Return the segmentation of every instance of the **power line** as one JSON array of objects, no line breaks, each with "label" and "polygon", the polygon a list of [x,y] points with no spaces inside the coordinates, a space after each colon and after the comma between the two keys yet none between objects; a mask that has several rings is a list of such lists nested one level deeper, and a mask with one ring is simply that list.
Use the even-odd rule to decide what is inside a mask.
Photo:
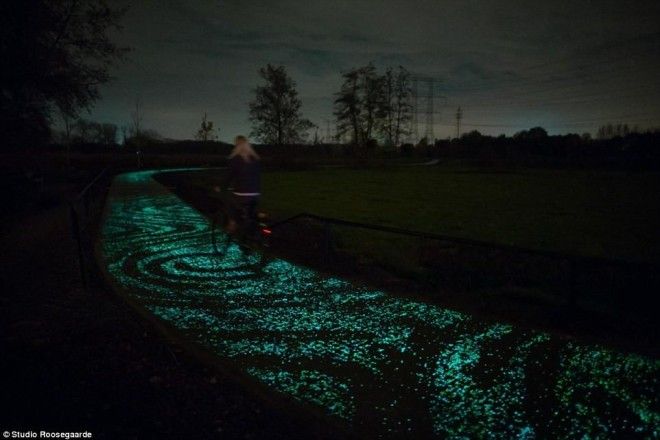
[{"label": "power line", "polygon": [[[487,102],[476,104],[471,106],[472,108],[491,107],[498,107],[502,105],[525,105],[537,106],[537,99],[543,99],[539,104],[544,106],[549,105],[556,105],[582,103],[587,103],[599,99],[608,99],[642,97],[652,97],[650,91],[656,91],[645,84],[639,84],[616,90],[609,89],[605,91],[586,91],[583,93],[578,93],[581,89],[585,89],[583,85],[569,85],[570,89],[555,87],[537,90],[532,90],[517,92],[511,96],[504,96],[500,94],[484,94],[465,96],[460,97],[461,101],[470,100],[478,100]],[[545,97],[537,96],[547,92],[558,92],[556,91],[566,92],[566,96],[562,95]],[[440,108],[434,106],[434,113],[440,113]],[[520,97],[529,98],[521,101],[516,99]],[[436,96],[436,97],[448,99],[445,96]]]},{"label": "power line", "polygon": [[410,132],[412,135],[411,143],[416,144],[420,141],[419,132],[420,116],[418,115],[423,114],[425,123],[424,132],[424,136],[428,142],[434,142],[435,137],[434,130],[435,125],[434,121],[435,115],[440,113],[438,108],[434,105],[437,98],[446,98],[438,93],[441,80],[433,76],[417,74],[412,74],[411,79],[412,85],[411,89],[412,95],[411,124],[411,128]]},{"label": "power line", "polygon": [[460,138],[460,128],[461,120],[463,117],[463,113],[461,107],[458,107],[458,108],[455,115],[456,119],[456,138]]}]

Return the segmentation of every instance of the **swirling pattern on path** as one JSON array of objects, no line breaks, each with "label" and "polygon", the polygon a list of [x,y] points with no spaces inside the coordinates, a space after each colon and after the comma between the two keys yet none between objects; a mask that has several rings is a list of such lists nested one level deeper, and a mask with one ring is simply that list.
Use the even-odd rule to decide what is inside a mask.
[{"label": "swirling pattern on path", "polygon": [[274,390],[318,408],[355,430],[371,437],[510,438],[660,438],[660,362],[502,324],[482,322],[470,316],[323,275],[283,260],[244,253],[233,244],[220,256],[213,253],[207,219],[152,179],[153,171],[124,174],[115,179],[108,198],[101,235],[103,256],[108,273],[142,306],[178,329],[184,336],[236,366]]}]

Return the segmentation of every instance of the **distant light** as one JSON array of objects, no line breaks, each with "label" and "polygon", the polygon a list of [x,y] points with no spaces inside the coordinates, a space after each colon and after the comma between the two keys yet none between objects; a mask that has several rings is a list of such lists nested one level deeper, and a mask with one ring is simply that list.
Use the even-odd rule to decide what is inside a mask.
[{"label": "distant light", "polygon": [[262,232],[264,235],[268,235],[272,234],[272,230],[267,228],[263,228],[262,231]]}]

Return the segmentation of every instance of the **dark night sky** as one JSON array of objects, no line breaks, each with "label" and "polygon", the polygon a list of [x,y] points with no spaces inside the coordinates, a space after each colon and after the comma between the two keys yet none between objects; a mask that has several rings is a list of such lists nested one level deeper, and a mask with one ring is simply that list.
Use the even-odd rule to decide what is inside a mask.
[{"label": "dark night sky", "polygon": [[332,94],[340,88],[340,71],[372,61],[379,67],[403,65],[411,71],[441,78],[444,99],[435,129],[437,138],[453,134],[453,114],[459,104],[464,110],[464,128],[491,134],[511,133],[540,124],[553,133],[594,131],[603,122],[626,122],[646,127],[660,126],[660,3],[656,1],[559,1],[537,0],[509,1],[372,0],[356,1],[288,1],[135,0],[124,21],[125,28],[116,40],[135,48],[127,62],[113,71],[116,80],[102,89],[103,97],[89,117],[126,126],[136,96],[144,103],[144,125],[172,138],[192,138],[205,110],[220,129],[220,139],[229,140],[237,133],[249,133],[247,105],[257,81],[257,69],[268,62],[285,65],[298,83],[305,116],[325,129],[327,119],[332,119]]}]

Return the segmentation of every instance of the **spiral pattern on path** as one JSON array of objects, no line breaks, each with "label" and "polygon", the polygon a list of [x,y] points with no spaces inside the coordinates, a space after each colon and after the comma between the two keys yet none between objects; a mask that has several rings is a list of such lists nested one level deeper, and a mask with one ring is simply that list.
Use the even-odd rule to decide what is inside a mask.
[{"label": "spiral pattern on path", "polygon": [[108,271],[142,305],[214,354],[226,359],[275,390],[319,408],[369,437],[513,438],[660,437],[659,362],[639,356],[581,344],[539,332],[525,331],[509,325],[479,321],[471,316],[359,286],[281,260],[246,254],[232,243],[219,255],[213,251],[208,221],[151,178],[151,171],[119,175],[111,187],[102,230],[102,247]]}]

